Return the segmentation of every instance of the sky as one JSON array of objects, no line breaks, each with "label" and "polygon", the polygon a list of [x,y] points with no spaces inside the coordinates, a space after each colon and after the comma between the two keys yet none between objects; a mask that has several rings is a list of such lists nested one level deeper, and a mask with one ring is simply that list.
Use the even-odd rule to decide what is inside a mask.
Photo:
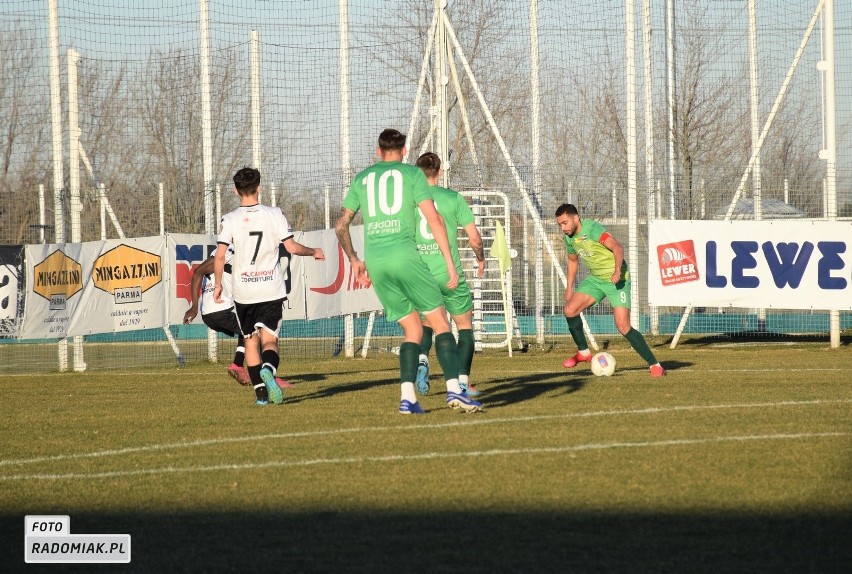
[{"label": "sky", "polygon": [[[291,112],[296,111],[304,121],[298,126],[282,123],[279,130],[310,137],[310,125],[320,125],[324,131],[338,133],[338,126],[328,119],[338,109],[336,78],[338,6],[335,0],[244,0],[237,2],[214,1],[209,4],[213,50],[246,43],[250,29],[260,29],[262,43],[267,45],[262,57],[266,99],[273,103],[277,97]],[[71,45],[85,57],[144,62],[153,47],[182,47],[190,57],[198,52],[198,2],[194,0],[171,1],[133,0],[59,1],[61,53]],[[617,61],[624,57],[618,45],[623,32],[624,0],[578,1],[539,0],[541,32],[540,42],[543,61],[567,62],[591,78],[600,72],[595,59],[607,57]],[[757,0],[760,35],[758,49],[762,62],[773,69],[761,85],[761,109],[765,118],[816,2],[799,0]],[[848,181],[852,181],[852,2],[835,1],[839,171]],[[405,36],[392,9],[408,5],[402,0],[348,0],[351,46],[365,48],[378,38],[390,38],[382,50],[393,51],[393,37]],[[1,0],[0,19],[20,21],[45,35],[47,0]],[[743,33],[739,26],[745,23],[745,0],[714,0],[703,3],[708,21],[725,21],[734,35]],[[503,48],[513,50],[527,49],[526,18],[529,6],[526,0],[504,0],[500,4],[515,21]],[[652,1],[654,53],[657,63],[656,91],[663,89],[664,1]],[[400,122],[406,120],[413,105],[387,98],[379,100],[379,107],[390,109]],[[814,51],[809,49],[796,81],[819,83],[819,75],[808,71],[815,65]],[[362,62],[353,61],[353,84],[375,82]],[[687,2],[674,2],[679,22],[688,22]],[[579,62],[576,40],[581,39],[586,61]],[[812,39],[813,47],[822,41],[821,32]],[[637,24],[642,3],[636,0]],[[371,134],[376,128],[370,124],[362,129]],[[783,20],[771,15],[781,12],[785,15]],[[719,70],[729,65],[720,59]],[[355,104],[364,107],[369,103],[357,100]],[[450,7],[464,3],[449,1]],[[642,37],[637,29],[637,43]]]}]

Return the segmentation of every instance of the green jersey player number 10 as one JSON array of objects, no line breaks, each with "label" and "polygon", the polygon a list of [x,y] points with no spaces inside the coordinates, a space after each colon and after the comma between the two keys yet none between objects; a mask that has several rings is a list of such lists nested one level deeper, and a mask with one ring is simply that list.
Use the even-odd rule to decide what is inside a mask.
[{"label": "green jersey player number 10", "polygon": [[[367,189],[367,210],[368,214],[371,218],[377,216],[376,203],[382,214],[389,216],[395,215],[401,210],[403,197],[402,192],[402,174],[396,169],[386,171],[379,176],[378,185],[376,185],[376,173],[372,172],[367,175],[363,181]],[[389,200],[391,194],[393,198],[393,204]]]}]

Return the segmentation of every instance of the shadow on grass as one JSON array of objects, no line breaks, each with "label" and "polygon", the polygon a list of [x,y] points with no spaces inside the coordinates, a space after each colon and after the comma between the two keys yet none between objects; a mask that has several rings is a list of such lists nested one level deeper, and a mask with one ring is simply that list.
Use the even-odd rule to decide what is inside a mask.
[{"label": "shadow on grass", "polygon": [[288,365],[287,361],[283,360],[278,369],[278,375],[294,382],[320,382],[340,376],[347,377],[361,376],[370,373],[398,372],[398,366],[395,365],[391,367],[378,365],[366,365],[362,362],[348,370],[326,371],[319,373],[300,373],[298,366]]},{"label": "shadow on grass", "polygon": [[500,407],[531,400],[543,395],[555,396],[574,393],[580,391],[592,376],[589,372],[584,376],[580,374],[572,374],[567,376],[563,373],[553,373],[551,374],[528,374],[518,377],[499,378],[490,380],[486,391],[479,399],[488,407]]},{"label": "shadow on grass", "polygon": [[[303,401],[320,399],[345,393],[360,392],[381,386],[395,385],[398,392],[399,384],[399,378],[371,379],[354,382],[343,382],[327,386],[309,393],[292,396],[289,394],[286,402],[295,404]],[[297,383],[301,383],[304,379],[295,379]]]},{"label": "shadow on grass", "polygon": [[4,572],[241,573],[368,572],[372,574],[416,572],[501,573],[505,572],[714,573],[727,572],[821,574],[849,572],[852,567],[852,527],[849,515],[829,514],[645,514],[554,511],[550,512],[410,513],[376,512],[145,514],[72,514],[72,534],[101,533],[131,534],[131,564],[32,565],[24,563],[23,516],[2,515],[2,544],[0,567]]}]

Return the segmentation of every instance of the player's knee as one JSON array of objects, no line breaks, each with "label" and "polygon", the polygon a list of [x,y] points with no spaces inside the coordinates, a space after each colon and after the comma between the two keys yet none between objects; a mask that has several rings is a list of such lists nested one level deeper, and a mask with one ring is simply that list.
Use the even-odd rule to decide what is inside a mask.
[{"label": "player's knee", "polygon": [[442,306],[441,308],[426,315],[429,325],[432,329],[435,335],[438,335],[450,331],[450,325],[446,315],[446,312]]},{"label": "player's knee", "polygon": [[626,320],[618,318],[614,321],[617,329],[621,335],[625,336],[628,334],[632,327],[630,323],[629,316]]},{"label": "player's knee", "polygon": [[575,305],[569,304],[571,303],[566,303],[563,307],[563,311],[564,315],[568,318],[574,318],[580,315],[582,309]]}]

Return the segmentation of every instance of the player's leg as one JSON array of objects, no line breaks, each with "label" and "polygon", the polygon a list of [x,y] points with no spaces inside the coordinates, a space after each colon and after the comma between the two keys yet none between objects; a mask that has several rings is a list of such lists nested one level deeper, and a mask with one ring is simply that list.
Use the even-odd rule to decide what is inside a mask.
[{"label": "player's leg", "polygon": [[232,363],[228,366],[228,374],[242,385],[249,385],[250,383],[247,371],[245,369],[245,338],[241,335],[239,335]]},{"label": "player's leg", "polygon": [[269,395],[268,390],[261,377],[261,346],[259,333],[255,333],[245,336],[245,341],[246,357],[245,359],[246,371],[256,394],[256,404],[263,406],[269,404]]},{"label": "player's leg", "polygon": [[467,282],[462,275],[459,280],[457,287],[450,291],[442,288],[445,306],[453,319],[458,331],[457,349],[459,356],[459,385],[463,393],[469,396],[478,396],[478,391],[470,386],[469,376],[474,352],[474,343],[472,325],[472,317],[473,303],[472,294]]},{"label": "player's leg", "polygon": [[278,344],[277,331],[273,332],[265,326],[258,329],[258,335],[260,339],[261,356],[260,357],[260,375],[263,382],[267,389],[271,401],[275,404],[281,404],[284,398],[283,391],[278,383],[277,372],[279,366],[280,358],[278,350]]},{"label": "player's leg", "polygon": [[280,360],[278,349],[278,335],[282,319],[282,300],[273,301],[256,304],[256,313],[254,326],[260,336],[261,355],[260,359],[261,365],[260,376],[268,391],[270,400],[275,404],[282,404],[284,397],[283,392],[275,379]]},{"label": "player's leg", "polygon": [[245,338],[239,334],[232,364],[241,368],[244,368],[245,354]]},{"label": "player's leg", "polygon": [[424,314],[435,335],[435,348],[437,357],[442,369],[448,391],[459,393],[462,391],[458,386],[459,362],[455,339],[451,331],[444,306],[441,305]]},{"label": "player's leg", "polygon": [[445,308],[441,306],[425,314],[429,322],[436,334],[435,339],[435,348],[437,357],[443,372],[447,388],[447,403],[451,408],[460,409],[464,412],[476,412],[482,410],[482,404],[463,394],[458,379],[460,364],[457,343],[451,331]]},{"label": "player's leg", "polygon": [[590,362],[592,355],[583,328],[581,313],[598,302],[603,295],[597,288],[593,281],[594,277],[589,277],[579,284],[565,304],[563,309],[571,336],[577,346],[578,351],[563,362],[563,367],[572,368],[581,362]]},{"label": "player's leg", "polygon": [[423,334],[421,338],[420,351],[417,369],[417,373],[415,382],[418,392],[424,395],[429,393],[429,365],[428,356],[433,343],[433,330],[428,324],[427,320],[423,317]]},{"label": "player's leg", "polygon": [[477,396],[481,393],[474,388],[470,381],[470,376],[475,347],[472,325],[472,309],[462,314],[453,314],[452,317],[456,325],[458,332],[457,350],[458,350],[460,364],[459,369],[459,384],[462,389],[469,396]]},{"label": "player's leg", "polygon": [[244,367],[245,343],[244,339],[240,333],[239,325],[234,309],[232,309],[216,311],[208,314],[202,314],[202,320],[208,328],[231,337],[239,335],[238,343],[233,362],[227,368],[228,375],[242,385],[251,385],[247,372]]},{"label": "player's leg", "polygon": [[632,327],[630,319],[630,282],[628,281],[613,286],[613,293],[606,294],[613,307],[613,316],[617,330],[622,334],[632,347],[649,365],[651,376],[656,377],[665,375],[665,370],[659,363],[641,333]]},{"label": "player's leg", "polygon": [[260,339],[253,326],[255,310],[254,305],[246,305],[235,303],[235,313],[239,328],[238,332],[244,337],[245,347],[245,359],[244,366],[251,384],[254,389],[256,397],[256,404],[263,406],[269,404],[269,397],[267,389],[260,376],[261,364],[261,354]]},{"label": "player's leg", "polygon": [[430,351],[433,345],[433,338],[434,334],[433,329],[429,326],[428,321],[424,316],[422,322],[423,336],[422,334],[420,345],[420,353],[421,357],[428,357]]},{"label": "player's leg", "polygon": [[[404,339],[400,346],[399,363],[400,367],[401,397],[398,412],[402,414],[425,414],[418,402],[414,389],[422,331],[421,319],[413,304],[402,287],[407,266],[396,261],[392,262],[370,262],[368,269],[374,290],[385,311],[386,320],[398,322],[403,330]],[[412,259],[415,263],[422,263],[415,251]]]},{"label": "player's leg", "polygon": [[399,362],[401,387],[401,399],[399,410],[400,414],[425,414],[418,402],[415,392],[415,381],[418,369],[419,343],[422,338],[422,323],[418,311],[412,311],[397,322],[402,327],[404,339],[400,346]]}]

